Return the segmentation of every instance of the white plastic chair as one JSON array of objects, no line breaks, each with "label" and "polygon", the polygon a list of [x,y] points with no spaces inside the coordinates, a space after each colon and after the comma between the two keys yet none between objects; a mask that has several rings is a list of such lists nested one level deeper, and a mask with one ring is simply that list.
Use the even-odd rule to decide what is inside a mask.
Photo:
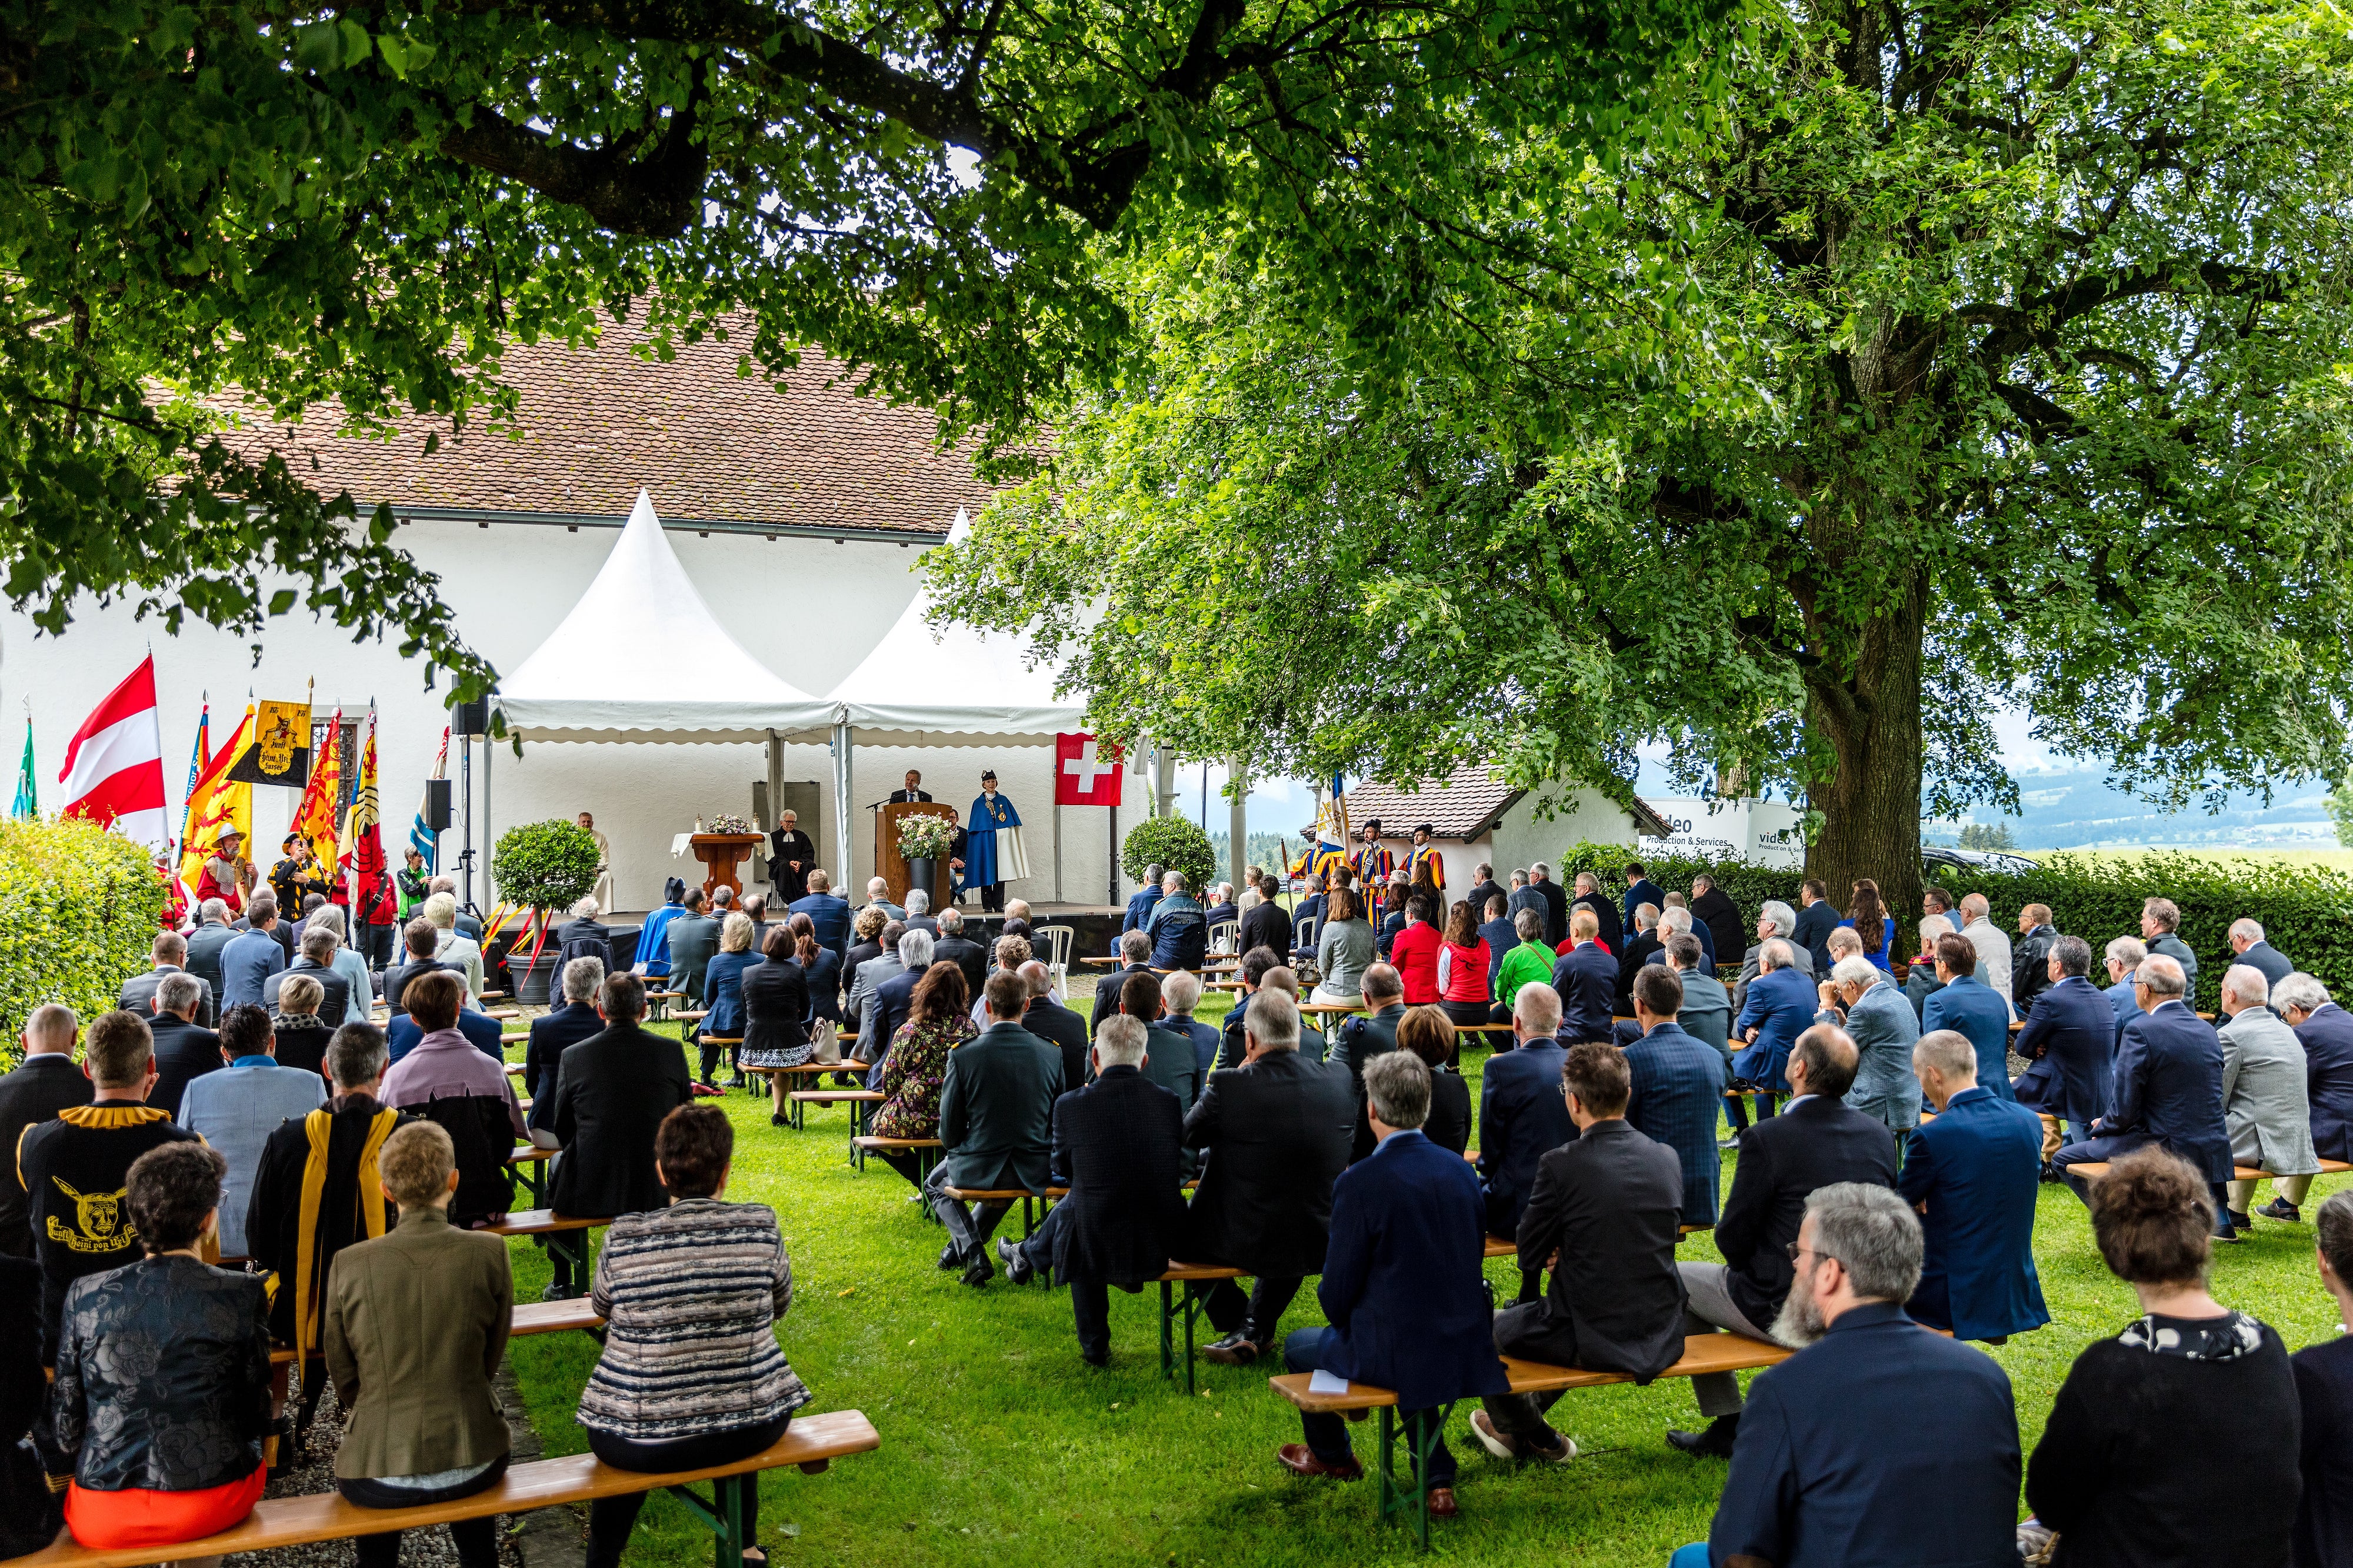
[{"label": "white plastic chair", "polygon": [[1032,932],[1033,953],[1037,943],[1042,940],[1048,949],[1043,958],[1049,968],[1058,1001],[1067,999],[1067,966],[1075,933],[1073,927],[1057,924],[1035,928]]},{"label": "white plastic chair", "polygon": [[1208,934],[1208,951],[1214,954],[1229,955],[1233,953],[1238,938],[1240,921],[1237,919],[1220,921],[1209,927]]}]

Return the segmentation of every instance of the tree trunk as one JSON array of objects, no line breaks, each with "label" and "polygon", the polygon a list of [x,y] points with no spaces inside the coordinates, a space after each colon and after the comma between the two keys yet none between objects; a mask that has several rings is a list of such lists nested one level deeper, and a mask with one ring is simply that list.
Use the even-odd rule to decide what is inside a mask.
[{"label": "tree trunk", "polygon": [[1835,907],[1849,910],[1852,882],[1864,877],[1877,881],[1888,912],[1896,921],[1896,955],[1914,952],[1922,887],[1919,822],[1922,768],[1922,658],[1927,586],[1926,571],[1915,575],[1908,594],[1862,629],[1852,669],[1841,679],[1829,669],[1809,674],[1809,721],[1833,752],[1834,768],[1829,779],[1811,792],[1812,805],[1825,816],[1820,834],[1807,854],[1809,874],[1822,880]]}]

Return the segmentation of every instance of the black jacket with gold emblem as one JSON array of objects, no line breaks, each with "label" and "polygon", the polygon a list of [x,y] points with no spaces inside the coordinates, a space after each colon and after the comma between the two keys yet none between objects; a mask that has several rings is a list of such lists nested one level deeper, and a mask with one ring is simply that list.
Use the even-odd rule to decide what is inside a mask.
[{"label": "black jacket with gold emblem", "polygon": [[68,1289],[76,1279],[134,1262],[142,1255],[125,1205],[127,1173],[133,1161],[151,1149],[174,1141],[202,1141],[157,1109],[124,1101],[108,1101],[67,1108],[54,1121],[29,1126],[20,1137],[16,1152],[16,1173],[27,1195],[27,1210],[41,1272],[41,1358],[44,1365],[54,1363],[61,1310]]}]

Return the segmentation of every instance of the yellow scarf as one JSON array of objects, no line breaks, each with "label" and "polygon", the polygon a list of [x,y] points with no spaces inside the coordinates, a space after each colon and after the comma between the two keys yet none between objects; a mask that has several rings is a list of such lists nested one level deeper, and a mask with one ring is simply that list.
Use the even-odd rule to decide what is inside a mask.
[{"label": "yellow scarf", "polygon": [[[323,1109],[311,1111],[303,1122],[310,1149],[301,1187],[296,1271],[295,1343],[298,1368],[320,1342],[318,1320],[322,1282],[316,1255],[319,1213],[322,1199],[333,1114]],[[374,1117],[361,1156],[356,1180],[362,1216],[369,1238],[382,1237],[385,1229],[385,1208],[378,1161],[380,1149],[398,1121],[399,1111],[387,1108]],[[278,1283],[273,1275],[271,1291],[273,1300]]]}]

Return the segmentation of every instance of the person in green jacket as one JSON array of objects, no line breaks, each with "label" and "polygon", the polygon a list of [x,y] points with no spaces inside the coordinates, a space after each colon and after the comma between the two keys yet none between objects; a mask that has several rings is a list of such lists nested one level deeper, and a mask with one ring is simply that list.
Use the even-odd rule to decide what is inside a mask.
[{"label": "person in green jacket", "polygon": [[1496,1000],[1507,1013],[1511,1010],[1520,987],[1534,981],[1550,982],[1556,955],[1544,942],[1545,925],[1542,911],[1533,909],[1522,909],[1514,918],[1514,931],[1522,941],[1504,956],[1498,969],[1495,988]]}]

